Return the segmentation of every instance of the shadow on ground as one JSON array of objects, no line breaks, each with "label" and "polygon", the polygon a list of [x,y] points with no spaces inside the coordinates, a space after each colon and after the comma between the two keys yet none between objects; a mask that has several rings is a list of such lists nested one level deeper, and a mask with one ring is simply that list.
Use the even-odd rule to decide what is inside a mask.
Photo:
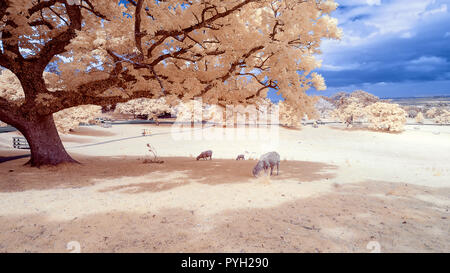
[{"label": "shadow on ground", "polygon": [[0,156],[0,163],[1,163],[14,160],[23,158],[27,158],[31,156],[31,154],[21,154],[23,155],[9,156]]},{"label": "shadow on ground", "polygon": [[[64,164],[54,167],[31,168],[23,165],[27,159],[21,159],[0,164],[0,174],[3,178],[0,182],[0,192],[14,192],[32,190],[40,190],[58,188],[77,188],[91,186],[100,181],[116,179],[123,177],[136,177],[139,182],[107,188],[102,191],[124,190],[129,193],[140,193],[146,191],[153,192],[167,190],[193,182],[211,185],[253,182],[254,178],[252,174],[252,169],[256,162],[252,160],[239,161],[228,159],[201,160],[197,161],[193,158],[185,157],[171,157],[163,158],[164,164],[143,164],[143,158],[133,157],[81,157],[74,154],[74,158],[83,164]],[[302,182],[309,182],[330,179],[335,176],[336,166],[322,163],[301,161],[283,161],[280,165],[280,172],[278,176],[272,176],[272,180],[283,180],[290,179]],[[168,176],[173,173],[183,173],[183,176],[174,181],[170,178],[164,179],[164,174]],[[158,179],[152,180],[152,174],[157,174]],[[144,176],[149,176],[148,182],[142,180]]]},{"label": "shadow on ground", "polygon": [[359,125],[355,125],[354,127],[348,128],[344,126],[342,127],[332,126],[328,127],[334,130],[345,131],[364,131],[368,132],[385,133],[397,135],[403,133],[403,131],[398,132],[394,131],[389,131],[377,130],[366,127],[368,126]]},{"label": "shadow on ground", "polygon": [[39,214],[29,214],[0,217],[0,252],[68,252],[65,245],[71,241],[80,242],[81,252],[369,252],[366,245],[372,241],[379,242],[382,252],[450,252],[449,206],[423,200],[417,197],[424,195],[449,201],[450,188],[437,189],[403,184],[374,181],[368,181],[363,183],[348,184],[335,187],[333,191],[319,196],[287,202],[275,207],[231,209],[212,215],[203,215],[183,209],[167,209],[142,213],[111,212],[81,217],[66,221],[55,221]]}]

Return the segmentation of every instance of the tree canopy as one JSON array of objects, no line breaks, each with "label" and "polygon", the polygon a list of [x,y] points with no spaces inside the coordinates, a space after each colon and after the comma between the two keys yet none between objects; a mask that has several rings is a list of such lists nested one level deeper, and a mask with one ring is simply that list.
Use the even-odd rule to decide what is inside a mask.
[{"label": "tree canopy", "polygon": [[[165,1],[143,0],[118,1],[102,0],[33,0],[0,0],[0,25],[1,39],[0,66],[10,70],[20,81],[24,94],[24,99],[17,103],[4,96],[0,97],[0,119],[23,131],[45,121],[51,123],[50,115],[67,108],[88,104],[104,106],[143,97],[156,99],[164,97],[168,103],[200,97],[207,103],[220,105],[256,103],[272,88],[281,93],[286,103],[294,107],[299,116],[303,116],[314,102],[305,92],[312,86],[319,90],[325,88],[324,78],[312,71],[321,65],[314,55],[320,54],[320,43],[323,38],[338,39],[341,33],[336,20],[328,15],[338,7],[333,0],[240,0]],[[57,74],[46,82],[43,77],[44,69],[54,68],[57,61]]]}]

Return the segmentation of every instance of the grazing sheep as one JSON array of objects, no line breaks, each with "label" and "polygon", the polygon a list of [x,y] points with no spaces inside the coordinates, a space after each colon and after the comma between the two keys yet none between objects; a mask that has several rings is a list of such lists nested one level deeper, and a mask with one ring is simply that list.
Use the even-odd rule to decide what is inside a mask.
[{"label": "grazing sheep", "polygon": [[196,160],[202,159],[202,158],[206,160],[209,158],[211,161],[212,159],[212,151],[210,150],[208,150],[203,152],[198,156],[197,156]]},{"label": "grazing sheep", "polygon": [[237,156],[236,160],[241,160],[239,159],[245,160],[245,158],[243,154],[241,154]]},{"label": "grazing sheep", "polygon": [[263,168],[266,173],[268,169],[270,167],[271,170],[270,175],[272,175],[274,166],[276,165],[277,167],[277,176],[279,172],[280,155],[276,152],[270,152],[261,156],[260,159],[256,165],[253,169],[253,175],[256,177]]}]

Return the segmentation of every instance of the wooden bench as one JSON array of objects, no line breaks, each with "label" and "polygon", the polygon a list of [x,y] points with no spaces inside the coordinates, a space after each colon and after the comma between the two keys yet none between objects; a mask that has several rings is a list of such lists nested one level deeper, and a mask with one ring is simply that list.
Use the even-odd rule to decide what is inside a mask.
[{"label": "wooden bench", "polygon": [[142,129],[142,135],[145,136],[151,135],[151,131],[148,129]]},{"label": "wooden bench", "polygon": [[21,137],[13,137],[13,147],[17,149],[30,149],[29,145],[26,139],[27,138]]},{"label": "wooden bench", "polygon": [[111,128],[112,126],[111,122],[107,121],[104,121],[100,123],[100,126],[104,128]]}]

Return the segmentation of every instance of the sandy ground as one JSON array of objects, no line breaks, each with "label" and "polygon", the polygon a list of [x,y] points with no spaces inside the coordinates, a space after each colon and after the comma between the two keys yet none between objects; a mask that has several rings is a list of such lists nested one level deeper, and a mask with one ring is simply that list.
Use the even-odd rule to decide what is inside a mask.
[{"label": "sandy ground", "polygon": [[[141,125],[115,125],[111,128],[84,127],[72,134],[62,136],[66,148],[81,164],[35,169],[23,166],[27,158],[0,163],[0,252],[68,252],[67,243],[74,241],[79,243],[82,252],[370,252],[367,246],[371,242],[379,245],[382,252],[450,252],[450,155],[450,126],[409,126],[402,134],[388,134],[359,129],[344,130],[337,125],[314,128],[308,126],[299,131],[280,128],[270,132],[262,128],[239,129],[233,128],[175,128],[167,126]],[[256,160],[234,161],[237,154],[245,154],[247,158],[256,158],[268,150],[278,150],[282,159],[279,176],[253,178],[250,172]],[[11,132],[0,134],[0,157],[27,154],[26,150],[11,150]],[[150,156],[146,148],[147,143],[151,143],[163,160],[164,164],[143,164]],[[213,161],[195,161],[195,155],[206,149],[213,149]],[[142,128],[151,129],[152,136],[141,136]]]}]

